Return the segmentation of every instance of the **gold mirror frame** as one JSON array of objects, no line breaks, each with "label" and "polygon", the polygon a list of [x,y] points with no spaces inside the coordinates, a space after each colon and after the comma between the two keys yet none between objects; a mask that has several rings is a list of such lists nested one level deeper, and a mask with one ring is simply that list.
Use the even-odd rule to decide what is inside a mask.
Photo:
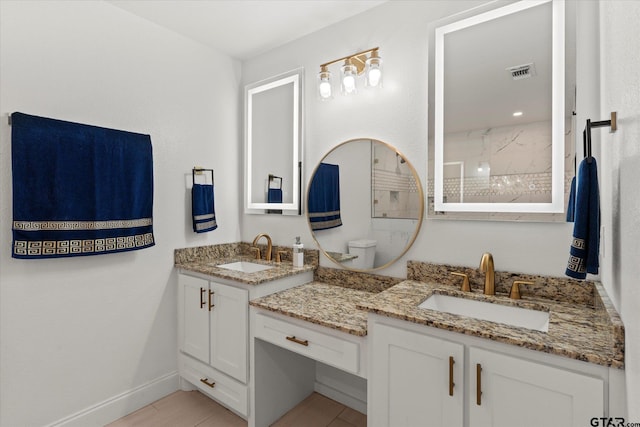
[{"label": "gold mirror frame", "polygon": [[[323,156],[315,167],[311,175],[307,184],[306,195],[305,199],[307,204],[306,214],[308,226],[312,236],[319,250],[330,260],[344,269],[352,271],[363,272],[371,272],[381,270],[390,266],[404,256],[414,243],[421,229],[424,218],[425,204],[423,187],[418,175],[414,167],[408,159],[400,151],[390,144],[374,138],[355,138],[343,142],[335,146]],[[419,215],[417,219],[409,218],[404,220],[417,221],[413,234],[406,245],[397,256],[382,265],[368,269],[361,269],[352,267],[344,264],[330,255],[329,251],[321,245],[311,224],[308,207],[309,203],[309,196],[311,189],[311,184],[320,164],[326,160],[331,154],[335,153],[341,148],[350,143],[355,143],[358,142],[372,142],[379,143],[400,156],[405,161],[413,179],[415,182],[419,200]],[[392,220],[401,218],[380,218],[380,220]]]}]

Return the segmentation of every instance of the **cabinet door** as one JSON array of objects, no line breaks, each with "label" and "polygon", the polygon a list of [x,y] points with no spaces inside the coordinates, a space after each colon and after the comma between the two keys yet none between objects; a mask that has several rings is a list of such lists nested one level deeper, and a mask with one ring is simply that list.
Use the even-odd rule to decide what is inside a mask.
[{"label": "cabinet door", "polygon": [[[369,379],[370,401],[368,408],[368,422],[374,426],[412,427],[423,426],[449,426],[454,427],[463,425],[463,358],[464,352],[463,345],[384,325],[374,324],[372,335],[372,361]],[[450,381],[456,384],[450,389]]]},{"label": "cabinet door", "polygon": [[215,368],[245,383],[247,378],[248,310],[248,291],[226,285],[210,282],[211,290],[214,294],[211,295],[213,306],[211,310],[210,324],[211,332],[211,345],[210,349],[211,359],[210,364]]},{"label": "cabinet door", "polygon": [[209,314],[206,304],[206,295],[209,289],[208,281],[202,279],[180,274],[178,277],[178,316],[179,340],[180,350],[206,363],[209,363]]},{"label": "cabinet door", "polygon": [[[469,350],[470,374],[469,404],[470,408],[470,426],[522,427],[567,426],[588,426],[591,418],[604,416],[604,385],[602,380],[573,372],[472,347]],[[478,400],[477,391],[481,393]]]}]

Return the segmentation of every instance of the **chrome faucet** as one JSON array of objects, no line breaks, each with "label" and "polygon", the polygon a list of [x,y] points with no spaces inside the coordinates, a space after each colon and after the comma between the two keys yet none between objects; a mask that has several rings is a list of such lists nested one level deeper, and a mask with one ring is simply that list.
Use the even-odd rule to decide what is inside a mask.
[{"label": "chrome faucet", "polygon": [[[252,245],[254,247],[257,249],[257,244],[258,240],[262,237],[265,237],[267,240],[267,249],[265,254],[265,258],[267,261],[271,261],[272,257],[272,241],[269,235],[265,233],[261,233],[254,238]],[[259,255],[260,251],[258,249],[258,257]]]},{"label": "chrome faucet", "polygon": [[494,263],[493,259],[492,254],[487,252],[483,254],[480,263],[480,271],[485,273],[484,294],[487,295],[495,295],[495,278]]}]

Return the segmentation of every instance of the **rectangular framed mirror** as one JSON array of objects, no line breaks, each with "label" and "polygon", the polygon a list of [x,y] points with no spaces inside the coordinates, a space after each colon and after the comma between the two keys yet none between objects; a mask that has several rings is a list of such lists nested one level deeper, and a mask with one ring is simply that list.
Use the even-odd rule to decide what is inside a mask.
[{"label": "rectangular framed mirror", "polygon": [[574,39],[565,40],[565,2],[552,0],[514,2],[483,12],[477,12],[438,25],[433,32],[432,90],[433,162],[428,168],[433,171],[432,188],[434,216],[468,219],[520,219],[519,216],[485,217],[482,213],[531,214],[540,220],[540,214],[552,214],[558,221],[565,209],[569,176],[573,168],[572,102],[566,102],[575,92],[575,76],[567,80],[566,53],[575,55]]},{"label": "rectangular framed mirror", "polygon": [[302,123],[303,69],[301,68],[271,78],[247,85],[245,89],[245,157],[244,173],[245,185],[245,213],[254,214],[291,214],[300,215],[302,211],[301,196],[302,160]]}]

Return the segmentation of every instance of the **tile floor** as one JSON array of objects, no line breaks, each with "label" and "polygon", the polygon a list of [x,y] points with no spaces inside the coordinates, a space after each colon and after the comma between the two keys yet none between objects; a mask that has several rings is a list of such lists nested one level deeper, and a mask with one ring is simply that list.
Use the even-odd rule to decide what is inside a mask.
[{"label": "tile floor", "polygon": [[[110,427],[246,427],[247,423],[243,419],[197,391],[177,391],[118,420],[108,425]],[[274,427],[366,427],[366,416],[337,402],[317,393],[313,393],[298,405],[273,424]]]}]

